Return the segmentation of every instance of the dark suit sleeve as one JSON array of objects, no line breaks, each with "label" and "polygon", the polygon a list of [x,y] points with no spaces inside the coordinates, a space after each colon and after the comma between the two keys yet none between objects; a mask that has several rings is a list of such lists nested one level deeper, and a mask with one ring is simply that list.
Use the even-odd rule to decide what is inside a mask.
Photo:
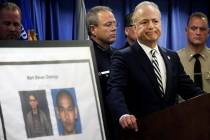
[{"label": "dark suit sleeve", "polygon": [[188,99],[198,95],[200,95],[204,93],[200,88],[195,86],[195,85],[189,76],[189,74],[188,76],[184,70],[183,66],[180,61],[180,59],[177,53],[176,52],[175,58],[176,56],[178,71],[178,83],[177,81],[178,87],[178,94],[184,99]]},{"label": "dark suit sleeve", "polygon": [[116,120],[119,120],[120,116],[124,115],[129,113],[125,100],[123,93],[126,91],[126,87],[128,82],[128,69],[126,59],[122,54],[121,52],[116,51],[113,55],[112,57],[110,71],[110,77],[108,81],[108,94],[106,98],[107,99],[107,103],[110,109]]}]

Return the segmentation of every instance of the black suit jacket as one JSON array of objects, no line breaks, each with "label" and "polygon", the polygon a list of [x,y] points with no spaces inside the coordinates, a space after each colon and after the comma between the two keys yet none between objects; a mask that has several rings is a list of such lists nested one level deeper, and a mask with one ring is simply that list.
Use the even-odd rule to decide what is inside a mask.
[{"label": "black suit jacket", "polygon": [[94,49],[95,53],[97,66],[98,74],[100,80],[100,84],[102,92],[102,95],[104,98],[107,92],[107,81],[109,77],[111,61],[111,57],[112,53],[111,47],[110,47],[106,49],[101,49],[103,48],[99,46],[96,42],[92,40],[93,42]]},{"label": "black suit jacket", "polygon": [[187,99],[203,93],[199,88],[195,87],[192,81],[189,77],[185,72],[178,56],[177,53],[167,49],[159,48],[161,54],[164,60],[166,68],[167,77],[165,95],[162,99],[160,92],[151,61],[149,59],[144,51],[137,42],[130,47],[117,51],[113,54],[111,62],[110,74],[110,78],[108,82],[108,89],[107,102],[112,112],[117,120],[118,120],[121,115],[126,114],[134,114],[138,118],[146,115],[160,110],[167,107],[176,104],[176,99],[178,93],[185,99]]},{"label": "black suit jacket", "polygon": [[107,81],[109,77],[110,72],[111,58],[112,53],[114,50],[110,47],[109,47],[106,49],[104,49],[98,44],[93,40],[92,40],[93,42],[94,50],[96,58],[98,73],[99,78],[100,82],[100,87],[101,87],[103,103],[104,111],[106,119],[105,119],[106,124],[104,124],[107,129],[105,130],[109,131],[107,133],[107,139],[112,140],[117,140],[118,138],[118,133],[116,129],[115,128],[115,123],[112,117],[109,109],[105,100],[105,98],[107,94]]}]

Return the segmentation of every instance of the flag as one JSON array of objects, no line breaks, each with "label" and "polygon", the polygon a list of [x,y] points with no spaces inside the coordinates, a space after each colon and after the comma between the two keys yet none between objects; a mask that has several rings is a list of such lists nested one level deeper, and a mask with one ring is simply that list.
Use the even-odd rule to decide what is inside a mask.
[{"label": "flag", "polygon": [[32,7],[32,9],[28,6],[31,5],[31,2],[27,0],[20,0],[18,1],[22,12],[21,11],[22,19],[21,32],[20,36],[20,40],[37,40],[37,35],[34,28],[33,23],[31,19],[32,15],[31,14],[33,13],[29,12],[29,11],[33,9]]},{"label": "flag", "polygon": [[84,2],[84,0],[76,0],[76,39],[79,40],[86,40],[88,39],[88,35],[86,27],[86,10]]},{"label": "flag", "polygon": [[24,25],[21,25],[21,29],[20,40],[28,40],[28,36],[26,31],[24,27],[22,26]]}]

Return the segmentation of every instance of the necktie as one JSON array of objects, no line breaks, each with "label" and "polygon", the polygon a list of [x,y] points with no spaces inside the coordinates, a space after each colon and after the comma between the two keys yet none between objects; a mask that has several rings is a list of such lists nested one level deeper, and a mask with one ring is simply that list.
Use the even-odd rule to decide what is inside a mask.
[{"label": "necktie", "polygon": [[202,74],[201,69],[201,65],[199,60],[200,54],[195,54],[193,57],[195,58],[194,71],[194,83],[199,87],[202,89],[202,75],[201,72]]},{"label": "necktie", "polygon": [[159,66],[156,55],[155,56],[156,50],[152,49],[154,50],[151,50],[150,52],[152,56],[152,62],[153,68],[155,73],[159,88],[161,92],[161,96],[163,97],[164,95],[164,91],[163,87],[161,74],[160,71]]}]

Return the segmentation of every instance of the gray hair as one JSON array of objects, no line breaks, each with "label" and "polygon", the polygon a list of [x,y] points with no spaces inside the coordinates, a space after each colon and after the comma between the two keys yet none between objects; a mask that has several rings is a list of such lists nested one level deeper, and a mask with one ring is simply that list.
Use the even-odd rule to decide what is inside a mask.
[{"label": "gray hair", "polygon": [[90,26],[93,25],[98,25],[98,13],[102,11],[108,11],[112,12],[112,9],[106,6],[96,6],[92,8],[88,11],[88,12],[86,16],[86,25],[88,32],[89,36],[90,34]]},{"label": "gray hair", "polygon": [[187,27],[189,24],[190,20],[194,17],[196,17],[202,19],[202,18],[206,19],[207,23],[208,26],[208,19],[207,15],[202,12],[195,12],[193,13],[189,16],[189,17],[187,21]]},{"label": "gray hair", "polygon": [[[144,1],[140,3],[139,3],[135,8],[132,18],[133,22],[136,23],[137,17],[137,11],[141,8],[146,5],[148,5],[152,6],[158,10],[160,14],[160,11],[158,5],[153,2],[149,1]],[[160,15],[161,17],[161,14]]]}]

